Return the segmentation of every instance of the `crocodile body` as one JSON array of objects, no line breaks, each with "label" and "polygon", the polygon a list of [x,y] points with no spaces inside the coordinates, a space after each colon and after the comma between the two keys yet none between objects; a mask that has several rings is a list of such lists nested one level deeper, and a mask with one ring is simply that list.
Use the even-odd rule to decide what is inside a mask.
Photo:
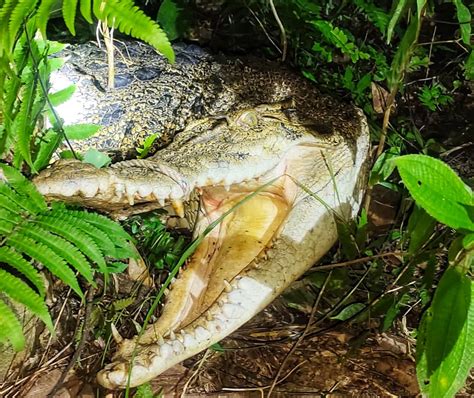
[{"label": "crocodile body", "polygon": [[115,70],[115,89],[107,89],[107,66],[105,50],[99,48],[94,42],[69,47],[60,54],[68,60],[60,71],[52,74],[53,89],[62,89],[74,82],[78,88],[69,101],[58,107],[58,112],[66,124],[81,123],[94,123],[103,126],[99,133],[84,143],[80,141],[74,144],[76,149],[81,150],[91,147],[104,151],[117,152],[124,157],[133,156],[136,147],[141,146],[145,138],[155,132],[160,136],[156,147],[166,146],[172,140],[176,132],[183,130],[190,122],[207,117],[222,118],[229,112],[249,108],[263,104],[284,101],[290,98],[295,102],[295,110],[301,118],[310,121],[320,132],[330,134],[334,131],[352,131],[357,127],[354,109],[336,101],[330,97],[320,95],[312,83],[288,69],[277,64],[263,59],[250,57],[227,57],[214,55],[194,45],[176,45],[174,49],[176,54],[176,64],[170,64],[151,47],[137,42],[117,43]]},{"label": "crocodile body", "polygon": [[[144,123],[144,134],[161,129],[174,137],[171,143],[149,158],[123,161],[99,170],[90,165],[75,161],[61,161],[41,173],[34,181],[46,197],[74,202],[109,212],[125,210],[132,213],[142,208],[172,205],[178,215],[183,215],[189,197],[198,196],[200,202],[194,234],[195,238],[207,233],[171,288],[160,319],[148,328],[140,339],[125,340],[120,344],[113,362],[98,374],[99,383],[110,388],[124,388],[129,380],[131,386],[142,384],[177,363],[201,351],[231,333],[259,312],[330,249],[337,239],[334,217],[348,218],[356,215],[363,193],[369,144],[369,136],[365,118],[359,110],[320,95],[311,84],[290,72],[265,61],[246,63],[242,60],[216,61],[208,53],[200,52],[200,61],[189,67],[192,72],[201,61],[207,63],[205,69],[216,74],[190,74],[184,84],[178,74],[174,85],[179,88],[177,102],[184,103],[180,96],[192,86],[193,105],[171,107],[165,111],[148,103],[137,105],[155,125]],[[153,99],[154,104],[175,103],[166,96]],[[160,93],[170,84],[154,85],[148,90]],[[221,91],[208,93],[205,87],[196,88],[204,82],[214,82],[208,88]],[[119,144],[130,141],[119,128]],[[119,126],[130,125],[130,116],[126,122],[117,121]],[[164,68],[180,68],[179,64]],[[216,224],[209,233],[207,227]]]}]

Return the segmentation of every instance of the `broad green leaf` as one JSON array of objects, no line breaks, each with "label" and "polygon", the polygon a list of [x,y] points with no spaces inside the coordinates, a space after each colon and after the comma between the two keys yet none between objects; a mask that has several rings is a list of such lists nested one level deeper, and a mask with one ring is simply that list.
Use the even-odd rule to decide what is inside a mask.
[{"label": "broad green leaf", "polygon": [[104,167],[104,166],[108,165],[111,161],[110,157],[107,155],[95,149],[90,149],[84,154],[83,158],[83,161],[91,164],[98,168]]},{"label": "broad green leaf", "polygon": [[409,219],[407,232],[410,240],[408,251],[411,254],[413,254],[420,249],[425,242],[426,242],[433,232],[436,222],[424,209],[417,205],[416,204]]},{"label": "broad green leaf", "polygon": [[416,202],[427,211],[426,212],[439,221],[455,229],[464,228],[470,230],[474,230],[474,223],[468,207],[473,205],[473,196],[472,192],[468,186],[464,184],[451,168],[441,161],[424,155],[405,155],[394,160],[398,168],[401,177],[405,185]]},{"label": "broad green leaf", "polygon": [[472,22],[471,18],[471,14],[468,7],[463,4],[462,0],[453,0],[453,4],[455,5],[457,13],[457,18],[460,25],[461,36],[463,43],[469,46],[471,43],[471,26]]},{"label": "broad green leaf", "polygon": [[72,84],[67,87],[58,91],[49,94],[48,97],[50,101],[53,106],[58,106],[64,103],[71,98],[74,93],[76,90],[76,84]]},{"label": "broad green leaf", "polygon": [[337,315],[333,316],[330,317],[330,319],[343,321],[348,319],[363,310],[366,306],[364,303],[352,303],[347,306],[340,311]]},{"label": "broad green leaf", "polygon": [[64,131],[68,139],[73,140],[80,140],[89,138],[95,134],[101,127],[100,125],[92,124],[73,124],[75,125],[64,126]]},{"label": "broad green leaf", "polygon": [[454,396],[464,383],[474,362],[474,284],[467,276],[461,273],[454,267],[449,267],[443,275],[434,296],[433,303],[423,317],[419,330],[417,348],[417,376],[422,393],[431,398],[446,398]]}]

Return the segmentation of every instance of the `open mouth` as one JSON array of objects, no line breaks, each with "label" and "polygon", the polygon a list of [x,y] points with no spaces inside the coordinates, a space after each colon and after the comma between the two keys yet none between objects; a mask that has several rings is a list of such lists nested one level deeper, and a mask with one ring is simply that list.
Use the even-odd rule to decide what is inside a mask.
[{"label": "open mouth", "polygon": [[[77,161],[61,162],[42,172],[34,182],[46,197],[79,203],[121,216],[170,205],[179,217],[185,214],[185,204],[196,192],[200,198],[194,238],[206,234],[176,280],[172,283],[160,318],[137,339],[122,341],[112,363],[98,374],[99,383],[108,388],[136,386],[150,380],[177,363],[207,348],[233,332],[266,306],[328,250],[337,238],[333,211],[349,216],[358,209],[361,193],[357,186],[365,174],[363,166],[368,152],[368,134],[361,116],[361,126],[352,143],[337,136],[325,137],[290,120],[283,111],[266,106],[233,114],[223,122],[197,123],[181,133],[171,145],[147,160],[133,160],[117,163],[103,170]],[[314,193],[319,201],[308,195],[308,190]]]}]

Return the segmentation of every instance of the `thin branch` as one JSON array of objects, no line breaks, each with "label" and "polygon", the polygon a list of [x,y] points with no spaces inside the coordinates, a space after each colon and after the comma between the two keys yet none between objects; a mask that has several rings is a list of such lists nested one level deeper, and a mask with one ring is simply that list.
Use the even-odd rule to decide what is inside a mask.
[{"label": "thin branch", "polygon": [[288,43],[287,42],[287,38],[285,29],[280,19],[274,4],[272,0],[268,0],[274,17],[280,30],[281,41],[282,51],[282,57],[281,59],[283,63],[286,60]]},{"label": "thin branch", "polygon": [[322,287],[314,304],[306,326],[304,330],[283,360],[267,394],[267,398],[270,398],[272,392],[278,381],[280,375],[289,359],[293,354],[306,336],[308,332],[312,325],[314,317],[319,306],[320,301],[332,275],[331,271],[327,276]]},{"label": "thin branch", "polygon": [[[89,334],[89,324],[92,311],[94,291],[95,289],[91,286],[86,297],[86,304],[84,317],[83,324],[82,328],[78,326],[75,333],[75,339],[80,331],[81,333],[82,331],[80,340],[78,345],[70,361],[62,373],[61,376],[54,386],[50,392],[47,397],[50,398],[54,397],[56,393],[63,384],[65,379],[70,371],[75,365],[79,358],[85,346],[87,338]],[[82,321],[82,318],[80,316],[78,322],[79,325]]]},{"label": "thin branch", "polygon": [[364,257],[353,260],[338,263],[319,266],[315,266],[314,269],[316,271],[325,270],[344,267],[351,266],[355,264],[364,263],[371,260],[390,256],[399,256],[405,253],[401,251],[395,251],[393,252],[382,253],[376,255]]}]

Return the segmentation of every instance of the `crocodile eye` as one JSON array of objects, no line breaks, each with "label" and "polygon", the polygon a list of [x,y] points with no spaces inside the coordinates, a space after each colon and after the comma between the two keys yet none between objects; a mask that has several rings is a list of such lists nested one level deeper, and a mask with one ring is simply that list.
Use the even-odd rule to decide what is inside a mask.
[{"label": "crocodile eye", "polygon": [[257,125],[258,123],[258,117],[256,112],[252,110],[251,110],[243,112],[238,118],[237,117],[236,124],[242,127],[253,127]]}]

